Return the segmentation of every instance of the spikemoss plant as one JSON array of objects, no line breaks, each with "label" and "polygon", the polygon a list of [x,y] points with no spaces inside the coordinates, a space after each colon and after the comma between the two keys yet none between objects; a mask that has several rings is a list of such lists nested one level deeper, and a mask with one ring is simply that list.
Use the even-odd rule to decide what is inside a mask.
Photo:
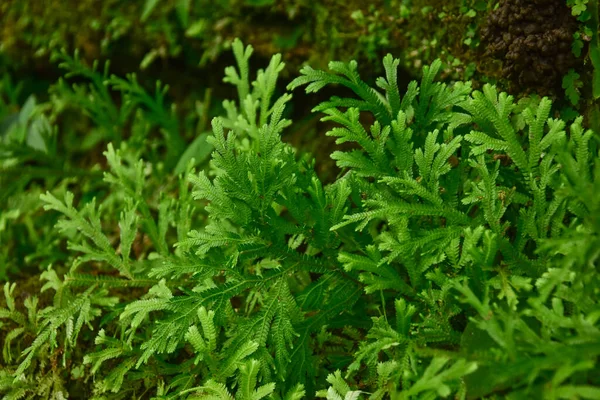
[{"label": "spikemoss plant", "polygon": [[[440,61],[423,68],[422,78],[404,90],[398,87],[398,60],[388,55],[383,61],[385,73],[372,88],[360,79],[356,63],[331,62],[327,72],[305,67],[288,88],[314,92],[333,84],[347,87],[355,95],[333,98],[314,109],[336,125],[328,134],[353,147],[331,154],[343,172],[333,184],[324,185],[314,171],[314,162],[280,140],[281,133],[292,123],[283,116],[290,93],[274,99],[273,92],[283,65],[278,55],[250,81],[249,60],[253,49],[235,41],[233,48],[238,67],[227,68],[225,81],[237,86],[239,100],[224,103],[226,115],[213,120],[211,168],[197,172],[191,162],[168,192],[152,193],[152,164],[131,158],[127,144],[107,146],[105,181],[111,186],[108,197],[85,202],[69,192],[42,194],[46,210],[63,214],[57,227],[69,241],[69,249],[76,258],[60,271],[52,266],[43,275],[44,289],[54,292],[53,303],[38,311],[34,296],[20,307],[13,284],[5,285],[6,308],[1,310],[5,367],[0,374],[0,389],[8,398],[78,396],[75,388],[86,387],[88,398],[291,399],[322,397],[329,399],[431,399],[440,397],[469,398],[599,398],[600,392],[597,359],[600,352],[598,286],[598,156],[592,132],[583,128],[581,117],[569,126],[551,116],[552,103],[546,97],[518,109],[512,97],[488,85],[476,92],[466,83],[445,84],[435,81]],[[105,224],[104,208],[119,216],[118,227]],[[366,127],[361,116],[369,112],[374,122]]]}]

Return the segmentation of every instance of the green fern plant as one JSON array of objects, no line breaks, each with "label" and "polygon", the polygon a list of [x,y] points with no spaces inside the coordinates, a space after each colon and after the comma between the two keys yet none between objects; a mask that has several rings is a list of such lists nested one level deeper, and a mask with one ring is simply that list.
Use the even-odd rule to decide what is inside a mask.
[{"label": "green fern plant", "polygon": [[[423,69],[423,77],[402,91],[398,83],[398,59],[384,57],[384,75],[373,89],[360,78],[356,63],[331,63],[329,72],[305,67],[288,88],[315,92],[329,85],[344,85],[355,97],[334,97],[314,109],[335,126],[327,134],[350,146],[331,155],[342,171],[334,183],[325,186],[314,171],[314,161],[281,140],[281,134],[292,123],[284,115],[292,95],[274,96],[283,63],[278,55],[252,79],[249,66],[253,48],[235,40],[233,50],[237,65],[225,70],[225,81],[237,88],[238,100],[224,102],[225,115],[214,119],[208,143],[214,148],[210,165],[197,172],[191,159],[182,174],[156,183],[152,167],[127,141],[107,147],[104,182],[110,189],[105,197],[77,196],[61,189],[41,196],[47,210],[62,214],[58,227],[72,253],[69,264],[45,271],[46,289],[54,290],[53,305],[38,312],[33,299],[27,301],[28,317],[14,305],[13,285],[5,286],[6,307],[0,313],[13,333],[3,344],[9,365],[0,376],[0,389],[12,396],[34,396],[36,376],[56,384],[42,393],[57,396],[75,382],[88,385],[89,398],[292,399],[321,397],[331,399],[500,398],[596,398],[600,392],[596,366],[600,345],[598,321],[598,155],[592,134],[577,117],[571,125],[553,117],[550,99],[533,99],[518,107],[512,97],[487,84],[478,92],[465,83],[436,83],[440,61]],[[70,377],[51,367],[61,361],[64,368],[77,368]],[[135,97],[135,84],[129,81],[127,93]]]},{"label": "green fern plant", "polygon": [[[580,171],[579,183],[590,176],[589,130],[584,133],[581,117],[571,125],[567,141],[564,121],[549,118],[552,103],[545,98],[521,111],[525,126],[517,127],[511,115],[516,106],[511,97],[486,84],[481,93],[459,84],[452,88],[432,82],[431,69],[425,69],[419,93],[414,83],[410,85],[402,104],[390,68],[392,58],[388,57],[385,63],[387,75],[377,82],[383,93],[366,86],[355,73],[356,65],[330,64],[331,73],[304,69],[301,77],[292,82],[291,89],[306,84],[308,93],[330,84],[342,84],[353,90],[360,99],[333,99],[316,108],[342,127],[328,132],[342,142],[351,140],[358,143],[358,149],[333,155],[339,166],[360,177],[354,189],[364,194],[340,224],[331,228],[338,232],[355,223],[358,231],[369,230],[374,242],[355,252],[341,251],[338,258],[348,270],[357,271],[368,292],[382,291],[411,300],[413,311],[421,316],[411,332],[423,354],[428,354],[438,345],[455,347],[454,359],[476,361],[479,367],[473,377],[465,377],[469,395],[487,395],[509,384],[519,393],[531,394],[537,390],[534,382],[553,379],[547,372],[527,381],[521,369],[533,354],[546,354],[538,361],[556,369],[561,367],[553,362],[568,359],[566,353],[555,359],[555,350],[525,349],[525,343],[540,343],[545,327],[536,332],[523,321],[533,316],[544,326],[548,322],[542,317],[547,311],[519,306],[521,297],[533,290],[532,282],[543,282],[554,254],[541,250],[563,233],[564,221],[575,217],[573,206],[565,197],[565,185],[560,173],[566,156]],[[486,331],[489,347],[493,341],[500,348],[490,349],[488,359],[469,353],[471,331]],[[371,356],[366,360],[360,351],[350,371],[365,363],[375,383],[378,358],[372,355],[376,348],[367,347]],[[570,353],[586,365],[595,365],[595,355],[581,349]],[[371,112],[376,122],[367,131],[359,121],[359,112]],[[386,339],[407,346],[390,332],[372,345],[386,348]],[[597,390],[590,387],[570,387],[564,392],[579,396]],[[489,376],[497,366],[500,353],[509,373]],[[456,317],[473,319],[464,332],[456,331]],[[467,297],[470,310],[455,302],[456,290]],[[515,336],[516,321],[520,321],[529,338]],[[400,362],[409,352],[405,350],[398,355],[388,354],[387,359]],[[574,313],[582,317],[588,313],[572,304]],[[469,286],[478,287],[475,295],[462,281],[467,278]],[[584,219],[591,217],[588,209],[577,214]],[[435,93],[444,93],[445,102],[435,100]]]},{"label": "green fern plant", "polygon": [[[65,79],[82,78],[88,81],[88,85],[68,84],[62,77],[52,89],[54,100],[60,110],[68,106],[75,107],[91,118],[96,127],[93,133],[86,137],[84,149],[92,147],[102,140],[113,141],[117,147],[124,139],[130,123],[132,133],[142,136],[134,139],[141,146],[153,128],[157,128],[163,136],[166,153],[165,161],[171,169],[184,149],[185,143],[183,139],[179,119],[175,113],[174,104],[170,107],[165,98],[169,87],[157,80],[154,93],[150,93],[139,83],[135,74],[129,74],[125,79],[109,73],[110,62],[105,62],[102,71],[98,62],[94,62],[91,68],[87,67],[80,58],[78,52],[71,56],[63,51],[53,55],[54,61],[59,61],[59,67],[67,71]],[[117,92],[120,96],[120,106],[115,99]]]}]

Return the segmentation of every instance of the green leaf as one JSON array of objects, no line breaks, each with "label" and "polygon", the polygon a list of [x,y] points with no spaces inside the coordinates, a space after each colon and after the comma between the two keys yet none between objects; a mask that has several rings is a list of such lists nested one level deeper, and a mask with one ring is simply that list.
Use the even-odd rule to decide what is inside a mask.
[{"label": "green leaf", "polygon": [[587,10],[587,4],[589,0],[576,0],[571,9],[571,12],[573,16],[578,16]]},{"label": "green leaf", "polygon": [[176,7],[177,15],[180,21],[183,28],[187,28],[189,23],[189,19],[191,3],[191,0],[179,0],[176,5]]},{"label": "green leaf", "polygon": [[194,158],[193,166],[196,166],[204,162],[210,155],[214,147],[208,142],[207,143],[208,133],[202,133],[190,144],[181,156],[174,169],[173,174],[179,175],[187,170],[189,162]]},{"label": "green leaf", "polygon": [[571,68],[568,73],[563,77],[562,84],[563,89],[565,89],[565,93],[572,105],[577,106],[580,98],[579,89],[583,86],[583,82],[579,81],[580,75]]},{"label": "green leaf", "polygon": [[151,14],[158,4],[160,0],[146,0],[144,4],[144,5],[141,17],[141,21],[144,22],[148,19]]}]

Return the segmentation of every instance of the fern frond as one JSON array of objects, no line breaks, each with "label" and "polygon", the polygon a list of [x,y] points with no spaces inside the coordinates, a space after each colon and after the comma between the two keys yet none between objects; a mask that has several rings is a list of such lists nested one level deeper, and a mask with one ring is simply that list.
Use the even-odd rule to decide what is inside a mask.
[{"label": "fern frond", "polygon": [[[370,111],[379,119],[389,124],[393,118],[388,104],[383,95],[372,88],[362,81],[357,71],[357,64],[355,60],[347,64],[339,62],[329,62],[329,68],[333,73],[315,70],[307,66],[303,67],[300,71],[301,76],[298,77],[288,85],[288,89],[292,90],[303,85],[307,85],[306,90],[307,93],[317,92],[328,84],[340,84],[350,89],[363,100],[364,103],[360,103],[366,110]],[[340,105],[345,104],[337,100]]]},{"label": "fern frond", "polygon": [[244,47],[240,39],[236,39],[232,44],[232,49],[240,71],[236,71],[234,67],[227,67],[225,70],[225,76],[224,81],[233,84],[237,86],[239,99],[246,99],[249,93],[249,60],[252,54],[253,50],[251,45]]},{"label": "fern frond", "polygon": [[474,372],[477,368],[477,364],[473,362],[469,362],[465,360],[459,360],[443,371],[444,366],[448,363],[449,359],[441,357],[437,357],[432,360],[430,364],[424,372],[422,377],[409,388],[398,394],[404,397],[419,395],[423,396],[426,391],[435,392],[438,396],[445,397],[449,396],[453,390],[449,385],[452,381],[456,382],[459,379]]}]

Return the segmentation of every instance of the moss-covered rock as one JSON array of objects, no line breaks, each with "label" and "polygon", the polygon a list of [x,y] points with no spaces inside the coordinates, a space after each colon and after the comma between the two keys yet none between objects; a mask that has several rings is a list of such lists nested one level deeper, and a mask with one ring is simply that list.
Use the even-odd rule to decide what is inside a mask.
[{"label": "moss-covered rock", "polygon": [[486,25],[481,31],[482,41],[486,53],[501,65],[500,76],[508,81],[513,91],[535,92],[541,95],[552,95],[561,91],[562,77],[578,62],[570,48],[577,28],[577,23],[563,0],[504,0],[498,8],[490,13]]}]

